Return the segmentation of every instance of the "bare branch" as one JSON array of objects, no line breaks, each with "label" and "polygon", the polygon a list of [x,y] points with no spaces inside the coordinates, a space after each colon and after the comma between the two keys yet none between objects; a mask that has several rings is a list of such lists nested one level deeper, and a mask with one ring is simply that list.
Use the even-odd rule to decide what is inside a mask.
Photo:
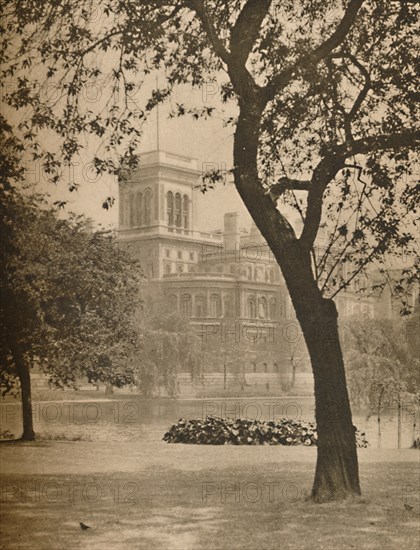
[{"label": "bare branch", "polygon": [[330,297],[332,299],[341,291],[348,287],[353,280],[358,276],[365,266],[369,264],[371,260],[375,257],[376,254],[380,253],[383,245],[383,238],[377,245],[376,245],[368,256],[361,262],[357,268],[349,278],[341,284],[338,288]]},{"label": "bare branch", "polygon": [[362,89],[359,93],[350,111],[347,116],[350,121],[352,120],[357,113],[366,97],[372,85],[370,75],[366,68],[352,55],[349,55],[349,58],[352,62],[358,69],[364,77],[365,81],[364,85]]},{"label": "bare branch", "polygon": [[268,192],[269,195],[275,203],[281,197],[286,190],[301,191],[309,191],[310,180],[299,180],[293,179],[286,177],[282,177],[279,181],[271,186]]},{"label": "bare branch", "polygon": [[203,0],[187,0],[184,4],[194,11],[195,11],[216,53],[226,65],[229,63],[230,58],[230,54],[225,47],[216,30],[213,23],[210,18],[205,7]]},{"label": "bare branch", "polygon": [[368,154],[368,153],[381,150],[392,149],[396,150],[409,147],[414,148],[420,146],[420,132],[412,130],[405,132],[393,134],[386,134],[369,137],[347,142],[342,145],[326,147],[327,151],[335,153],[338,156],[344,159],[357,154]]},{"label": "bare branch", "polygon": [[240,65],[245,65],[247,59],[258,36],[263,21],[268,12],[272,0],[248,0],[238,17],[236,22],[231,32],[230,48],[236,63]]},{"label": "bare branch", "polygon": [[362,5],[364,0],[350,0],[344,15],[334,33],[322,44],[314,51],[311,57],[311,61],[318,63],[333,51],[338,46],[343,43],[356,19],[358,13]]},{"label": "bare branch", "polygon": [[321,221],[324,191],[337,173],[344,165],[344,159],[332,155],[323,158],[314,170],[307,199],[307,208],[305,221],[301,236],[299,240],[305,250],[309,250],[313,247],[319,227]]},{"label": "bare branch", "polygon": [[115,30],[104,36],[93,43],[88,47],[82,51],[78,51],[78,56],[86,56],[86,55],[94,50],[103,43],[111,38],[120,34],[122,34],[122,30],[118,29],[120,30]]},{"label": "bare branch", "polygon": [[316,48],[313,52],[308,54],[303,58],[299,59],[295,64],[287,68],[280,73],[274,76],[273,78],[265,88],[266,95],[270,98],[273,96],[273,92],[279,91],[287,86],[295,75],[302,69],[309,64],[315,66],[332,52],[336,48],[344,42],[355,20],[364,0],[350,0],[343,17],[335,31],[326,41]]}]

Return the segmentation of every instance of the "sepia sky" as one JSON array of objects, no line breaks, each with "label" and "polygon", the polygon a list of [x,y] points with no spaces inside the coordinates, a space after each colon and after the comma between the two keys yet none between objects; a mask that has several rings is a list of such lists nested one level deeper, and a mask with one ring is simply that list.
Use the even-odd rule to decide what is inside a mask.
[{"label": "sepia sky", "polygon": [[[138,154],[157,149],[157,119],[159,119],[159,149],[173,153],[197,158],[199,171],[205,171],[204,163],[213,163],[223,170],[232,168],[233,128],[224,126],[223,118],[236,115],[234,105],[222,106],[216,84],[210,82],[207,89],[192,89],[185,86],[178,88],[170,99],[153,111],[143,127],[142,143]],[[89,136],[81,140],[84,146],[79,158],[75,159],[73,168],[66,169],[62,182],[56,186],[47,181],[39,167],[30,162],[26,164],[26,181],[36,184],[37,189],[50,195],[50,201],[67,201],[66,210],[82,214],[93,219],[95,225],[116,227],[118,222],[118,186],[114,177],[106,175],[97,176],[91,163],[96,151],[97,144],[93,144],[94,138]],[[240,213],[240,227],[249,228],[251,220],[232,182],[232,178],[228,176],[226,184],[218,184],[217,189],[209,191],[205,194],[197,193],[199,227],[203,230],[223,228],[223,215],[227,212],[236,211]],[[194,120],[189,116],[169,119],[169,113],[177,103],[182,103],[189,107],[194,106],[199,108],[204,105],[216,107],[215,113],[211,118]],[[133,98],[142,109],[152,87],[149,82],[142,90],[138,90]],[[102,203],[110,195],[117,199],[113,207],[107,211],[102,208]],[[68,182],[73,180],[80,184],[77,191],[70,193],[68,189]],[[55,139],[52,135],[44,138],[44,143],[51,143],[51,150],[55,147]],[[87,103],[92,102],[93,90],[86,90],[85,96]],[[22,119],[24,113],[19,113],[15,118],[15,123]]]}]

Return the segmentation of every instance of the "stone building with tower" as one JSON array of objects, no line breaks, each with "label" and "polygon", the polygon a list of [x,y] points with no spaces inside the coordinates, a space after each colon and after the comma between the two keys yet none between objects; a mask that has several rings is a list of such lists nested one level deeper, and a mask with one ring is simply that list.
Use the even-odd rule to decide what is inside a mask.
[{"label": "stone building with tower", "polygon": [[[201,180],[196,159],[159,150],[143,154],[140,165],[127,181],[121,181],[119,185],[119,214],[118,243],[139,259],[151,288],[168,310],[187,317],[205,342],[218,346],[228,341],[237,342],[246,339],[248,343],[258,341],[260,346],[248,346],[249,352],[243,366],[244,381],[248,384],[274,387],[290,374],[290,354],[297,336],[297,325],[280,270],[270,250],[254,224],[249,231],[239,227],[238,213],[225,213],[223,229],[210,233],[201,230],[197,210],[197,186]],[[379,313],[383,310],[383,304],[372,296],[360,296],[355,285],[339,296],[337,303],[340,315],[347,316],[358,312],[374,318],[376,307]],[[215,373],[203,373],[209,384],[220,381],[220,369]],[[266,350],[273,348],[273,355],[261,354],[261,342],[266,343]],[[182,373],[181,365],[179,377],[181,381],[188,379],[188,373]],[[311,374],[305,371],[302,375],[302,385],[305,378],[311,380]],[[305,355],[303,341],[297,354]],[[306,361],[302,360],[300,370],[306,371]]]}]

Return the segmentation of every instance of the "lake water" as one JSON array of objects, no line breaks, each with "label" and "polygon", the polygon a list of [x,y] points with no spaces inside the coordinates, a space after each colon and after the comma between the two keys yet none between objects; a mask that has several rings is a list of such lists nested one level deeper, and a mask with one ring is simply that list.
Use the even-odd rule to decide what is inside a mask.
[{"label": "lake water", "polygon": [[[309,421],[314,421],[314,397],[250,398],[178,399],[152,399],[148,400],[135,396],[113,396],[109,399],[54,401],[46,401],[34,402],[33,408],[35,431],[54,437],[63,434],[69,437],[89,438],[94,441],[126,441],[135,438],[140,438],[146,441],[159,441],[170,426],[181,418],[190,419],[203,419],[208,415],[276,421],[283,417]],[[20,404],[16,402],[1,402],[0,407],[0,430],[10,430],[15,436],[21,435],[21,411]],[[382,448],[397,448],[397,423],[395,410],[388,410],[381,415]],[[377,422],[375,416],[368,417],[369,411],[361,411],[353,410],[353,421],[360,431],[365,432],[371,447],[377,447]],[[401,447],[406,448],[411,446],[413,434],[413,408],[403,406],[402,415],[402,430]]]}]

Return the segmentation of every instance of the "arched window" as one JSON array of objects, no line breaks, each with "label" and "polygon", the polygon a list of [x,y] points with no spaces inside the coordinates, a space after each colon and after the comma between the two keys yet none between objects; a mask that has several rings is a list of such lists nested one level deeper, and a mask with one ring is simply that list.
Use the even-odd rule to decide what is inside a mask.
[{"label": "arched window", "polygon": [[270,268],[269,271],[269,281],[270,283],[274,283],[275,279],[275,270],[274,268]]},{"label": "arched window", "polygon": [[182,211],[183,221],[183,225],[184,229],[188,229],[189,223],[189,198],[186,194],[183,197]]},{"label": "arched window", "polygon": [[264,373],[267,373],[268,371],[268,367],[267,363],[264,362],[263,365],[263,369]]},{"label": "arched window", "polygon": [[210,317],[220,317],[221,315],[221,300],[219,295],[217,294],[212,294],[210,297]]},{"label": "arched window", "polygon": [[170,312],[176,313],[178,310],[178,299],[176,295],[173,294],[169,296],[168,301],[168,308]]},{"label": "arched window", "polygon": [[152,200],[152,193],[151,189],[146,189],[144,199],[144,224],[148,227],[151,223]]},{"label": "arched window", "polygon": [[248,317],[253,319],[256,318],[256,306],[255,299],[252,297],[248,297],[247,306],[248,304]]},{"label": "arched window", "polygon": [[197,296],[195,299],[195,316],[201,318],[206,317],[206,301],[204,296]]},{"label": "arched window", "polygon": [[263,297],[259,299],[258,306],[259,312],[258,310],[259,316],[259,317],[265,319],[267,315],[267,308],[266,301],[265,297]]},{"label": "arched window", "polygon": [[165,264],[165,272],[166,274],[170,274],[172,270],[171,268],[171,264],[170,263],[166,263],[168,264]]},{"label": "arched window", "polygon": [[247,268],[247,276],[248,280],[252,280],[252,268],[253,267],[249,266]]},{"label": "arched window", "polygon": [[182,202],[180,193],[176,193],[175,198],[175,223],[176,227],[181,227],[181,204]]},{"label": "arched window", "polygon": [[271,298],[269,304],[269,315],[270,319],[275,320],[277,319],[277,301],[275,298]]},{"label": "arched window", "polygon": [[129,227],[133,227],[135,222],[135,197],[133,193],[130,193],[130,195],[128,195],[128,200],[129,220],[128,225]]},{"label": "arched window", "polygon": [[275,373],[279,373],[279,367],[278,363],[275,362],[273,365],[273,368]]},{"label": "arched window", "polygon": [[225,296],[224,299],[224,316],[225,318],[229,318],[233,317],[233,312],[232,301],[230,296]]},{"label": "arched window", "polygon": [[184,316],[191,317],[192,313],[192,300],[191,295],[187,294],[185,294],[181,296],[181,311]]},{"label": "arched window", "polygon": [[167,194],[167,214],[168,226],[173,226],[174,224],[174,199],[173,194],[170,190]]},{"label": "arched window", "polygon": [[139,226],[143,225],[143,194],[140,192],[138,192],[136,198],[136,213],[135,226]]},{"label": "arched window", "polygon": [[179,273],[183,273],[184,269],[183,265],[182,264],[178,264],[177,267],[177,272]]},{"label": "arched window", "polygon": [[191,295],[189,294],[183,294],[181,297],[181,313],[187,317],[191,317],[192,313],[192,304]]},{"label": "arched window", "polygon": [[264,280],[264,276],[263,269],[261,266],[257,266],[255,269],[255,280],[258,281],[262,281]]},{"label": "arched window", "polygon": [[256,362],[252,362],[252,369],[255,374],[257,371],[257,364]]},{"label": "arched window", "polygon": [[282,318],[286,318],[287,310],[286,305],[286,301],[283,297],[280,302],[280,314]]},{"label": "arched window", "polygon": [[126,228],[130,225],[130,196],[129,194],[125,194],[123,198],[123,224]]}]

